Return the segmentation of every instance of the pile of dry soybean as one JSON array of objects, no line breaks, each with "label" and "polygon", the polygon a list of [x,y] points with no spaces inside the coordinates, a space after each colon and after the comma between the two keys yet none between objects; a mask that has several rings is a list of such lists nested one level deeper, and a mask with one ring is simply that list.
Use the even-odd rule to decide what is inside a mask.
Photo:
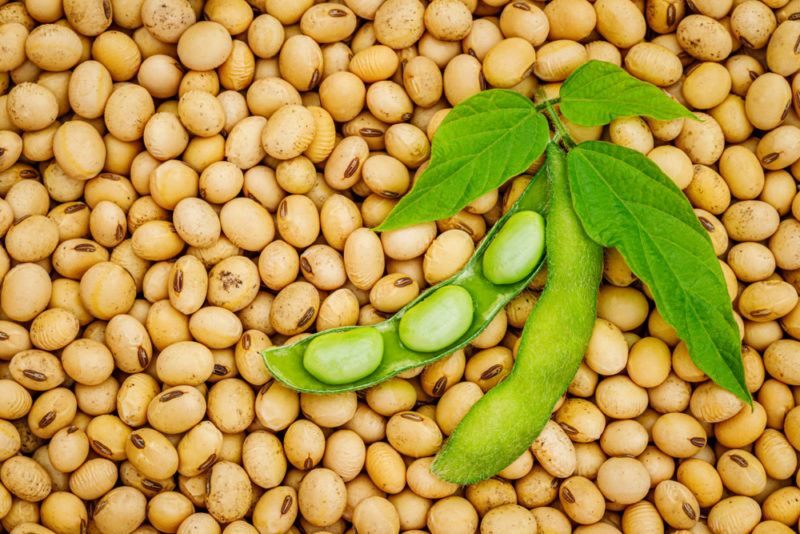
[{"label": "pile of dry soybean", "polygon": [[[800,228],[800,99],[800,0],[463,0],[346,0],[336,3],[288,0],[0,0],[0,436],[0,524],[10,534],[246,533],[461,534],[663,533],[776,534],[796,532],[800,515],[797,456],[800,445]],[[608,250],[596,326],[584,363],[539,441],[497,477],[463,488],[439,480],[428,470],[434,454],[472,404],[509,373],[520,328],[534,305],[543,279],[517,297],[467,349],[358,394],[299,395],[269,378],[258,352],[314,330],[382,321],[430,285],[449,277],[466,263],[486,231],[513,202],[531,175],[518,176],[449,219],[377,235],[371,231],[409,188],[429,157],[431,136],[452,106],[488,87],[510,88],[532,98],[557,97],[560,82],[589,58],[610,61],[659,86],[696,112],[703,122],[618,119],[605,129],[569,126],[575,140],[604,138],[647,154],[684,190],[719,254],[742,332],[747,382],[756,400],[753,411],[706,379],[618,254]]]}]

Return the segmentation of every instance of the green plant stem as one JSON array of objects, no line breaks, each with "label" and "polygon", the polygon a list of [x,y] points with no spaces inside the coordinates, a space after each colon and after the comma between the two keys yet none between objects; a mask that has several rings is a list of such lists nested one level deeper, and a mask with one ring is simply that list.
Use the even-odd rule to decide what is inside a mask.
[{"label": "green plant stem", "polygon": [[597,295],[602,269],[602,248],[587,236],[572,207],[567,175],[565,153],[552,141],[547,148],[547,172],[550,191],[550,199],[546,215],[546,242],[548,269],[548,281],[539,301],[527,320],[512,373],[476,403],[454,431],[433,464],[433,472],[445,480],[461,484],[469,484],[493,476],[519,457],[531,444],[549,419],[554,405],[563,394],[579,366],[594,325]]},{"label": "green plant stem", "polygon": [[540,112],[545,110],[547,107],[556,105],[560,102],[560,98],[556,97],[558,98],[548,99],[534,105],[535,110]]},{"label": "green plant stem", "polygon": [[577,145],[566,130],[554,107],[554,99],[543,102],[544,107],[544,111],[550,120],[550,122],[554,129],[557,136],[563,143],[566,149],[569,150]]}]

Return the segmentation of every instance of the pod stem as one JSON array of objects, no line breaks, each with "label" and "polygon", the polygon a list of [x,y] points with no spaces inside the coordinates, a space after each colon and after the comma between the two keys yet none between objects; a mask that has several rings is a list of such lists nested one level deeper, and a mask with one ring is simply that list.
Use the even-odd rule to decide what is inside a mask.
[{"label": "pod stem", "polygon": [[559,99],[551,99],[543,102],[539,105],[537,105],[537,111],[541,107],[555,131],[553,139],[553,142],[557,144],[560,141],[568,151],[569,150],[577,145],[568,132],[555,108],[559,101]]},{"label": "pod stem", "polygon": [[581,362],[594,325],[597,295],[602,269],[602,248],[587,236],[573,209],[567,177],[566,159],[563,150],[551,141],[547,150],[547,173],[550,189],[550,200],[546,215],[546,240],[548,271],[548,282],[536,306],[527,320],[512,373],[475,404],[447,441],[431,468],[436,475],[450,482],[468,484],[491,477],[514,461],[530,446],[549,419],[553,408],[566,389]]}]

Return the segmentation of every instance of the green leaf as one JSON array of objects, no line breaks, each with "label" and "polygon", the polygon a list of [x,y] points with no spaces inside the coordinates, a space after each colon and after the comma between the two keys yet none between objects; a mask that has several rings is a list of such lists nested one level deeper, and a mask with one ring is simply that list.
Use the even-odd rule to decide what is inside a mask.
[{"label": "green leaf", "polygon": [[574,71],[572,75],[565,81],[560,90],[560,111],[567,119],[581,125],[590,126],[604,125],[610,123],[614,118],[626,116],[646,116],[660,120],[667,120],[682,117],[697,118],[691,112],[672,99],[658,88],[648,83],[638,80],[619,67],[609,63],[594,60],[586,63]]},{"label": "green leaf", "polygon": [[605,246],[617,248],[635,273],[648,285],[664,318],[687,344],[691,356],[696,365],[718,384],[749,403],[751,399],[745,383],[738,328],[733,318],[730,301],[719,263],[707,234],[702,228],[685,196],[648,158],[633,150],[603,142],[586,142],[570,151],[568,157],[569,176],[574,206],[589,236]]},{"label": "green leaf", "polygon": [[452,216],[473,200],[487,192],[498,187],[509,178],[525,171],[542,153],[549,138],[549,129],[546,119],[536,111],[530,100],[512,91],[504,90],[488,90],[477,94],[456,106],[447,116],[434,137],[430,165],[418,178],[413,189],[400,200],[386,219],[376,230],[385,231]]}]

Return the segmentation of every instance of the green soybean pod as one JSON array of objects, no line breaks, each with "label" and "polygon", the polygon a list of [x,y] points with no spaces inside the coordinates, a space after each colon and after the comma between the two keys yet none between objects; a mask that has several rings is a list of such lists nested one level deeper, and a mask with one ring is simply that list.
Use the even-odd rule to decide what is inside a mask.
[{"label": "green soybean pod", "polygon": [[[546,238],[548,273],[547,285],[526,323],[513,370],[508,377],[486,393],[470,410],[453,432],[434,462],[431,470],[442,479],[459,484],[469,484],[491,477],[503,469],[524,453],[548,421],[553,408],[579,367],[594,326],[597,296],[603,265],[602,248],[588,237],[572,207],[568,184],[565,153],[552,142],[548,147],[546,167],[551,194],[546,216]],[[563,322],[565,309],[575,314],[570,322]]]},{"label": "green soybean pod", "polygon": [[327,384],[336,385],[351,383],[370,375],[379,365],[383,355],[383,338],[379,332],[373,328],[367,327],[362,327],[339,332],[335,332],[314,338],[307,346],[303,358],[303,365],[308,372],[320,381]]},{"label": "green soybean pod", "polygon": [[545,231],[543,218],[538,212],[526,210],[515,213],[507,222],[488,246],[482,260],[482,264],[484,276],[493,283],[498,285],[516,283],[529,275],[540,261],[544,252]]},{"label": "green soybean pod", "polygon": [[[358,375],[345,360],[352,357],[351,338],[330,336],[350,333],[364,326],[353,326],[331,329],[305,337],[291,344],[269,348],[262,353],[266,365],[272,376],[293,389],[310,393],[333,393],[363,389],[372,386],[404,371],[431,363],[463,347],[480,334],[504,306],[530,283],[539,269],[535,268],[516,283],[494,284],[484,275],[481,262],[488,245],[517,212],[543,210],[547,199],[548,184],[542,171],[531,182],[513,206],[494,225],[464,268],[452,277],[428,289],[387,320],[370,326],[383,339],[383,355],[375,369],[367,374],[346,382],[346,376],[331,372],[330,368]],[[459,312],[459,320],[437,333],[435,343],[423,338],[432,337],[432,325],[445,321],[450,322],[452,313],[456,308]],[[308,349],[313,342],[317,348],[313,348],[309,361]],[[366,372],[367,366],[356,365],[360,372]],[[329,355],[319,348],[333,347]],[[443,302],[442,313],[436,311]]]},{"label": "green soybean pod", "polygon": [[469,328],[473,319],[473,301],[469,291],[460,286],[454,285],[450,285],[439,288],[427,298],[406,311],[399,321],[399,337],[402,343],[407,347],[420,352],[433,352],[447,348],[460,338]]}]

